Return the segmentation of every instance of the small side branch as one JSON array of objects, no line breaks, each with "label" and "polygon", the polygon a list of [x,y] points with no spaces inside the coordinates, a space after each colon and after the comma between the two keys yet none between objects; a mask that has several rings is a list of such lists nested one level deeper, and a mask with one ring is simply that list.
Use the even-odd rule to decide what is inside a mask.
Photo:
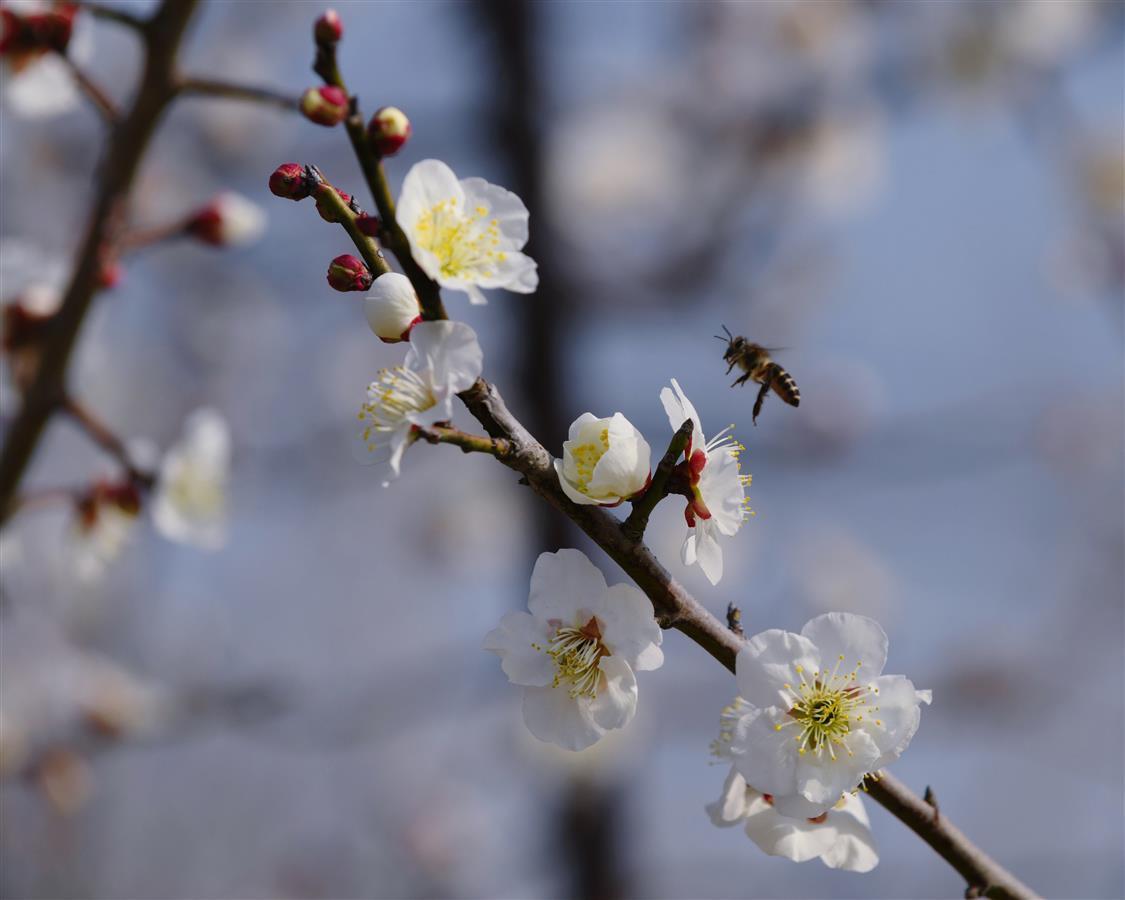
[{"label": "small side branch", "polygon": [[420,428],[418,432],[421,438],[432,444],[450,444],[461,448],[464,453],[476,452],[488,454],[500,458],[505,457],[510,451],[510,442],[504,439],[471,434],[447,426],[435,425],[424,428]]},{"label": "small side branch", "polygon": [[74,61],[64,54],[61,57],[81,91],[89,100],[105,123],[112,126],[120,119],[120,113],[116,104],[101,87],[88,76]]},{"label": "small side branch", "polygon": [[82,10],[89,12],[93,16],[122,25],[135,31],[143,33],[147,27],[146,20],[114,5],[98,2],[88,2],[84,0],[80,4]]},{"label": "small side branch", "polygon": [[123,441],[88,409],[73,398],[65,397],[62,409],[78,424],[91,440],[117,460],[136,484],[146,488],[151,487],[156,481],[153,473],[141,470],[136,465]]},{"label": "small side branch", "polygon": [[342,198],[337,190],[326,181],[321,181],[313,195],[318,205],[329,212],[333,220],[339,223],[345,230],[375,277],[392,271],[382,253],[377,241],[360,230],[357,224],[359,214]]},{"label": "small side branch", "polygon": [[296,111],[298,107],[298,98],[289,94],[262,87],[237,84],[222,80],[191,76],[187,76],[180,79],[177,84],[177,92],[182,96],[208,97],[256,103],[288,111]]},{"label": "small side branch", "polygon": [[672,438],[666,451],[660,462],[648,488],[642,497],[633,503],[631,512],[622,527],[625,534],[633,540],[640,540],[643,536],[651,513],[667,493],[668,482],[673,470],[684,451],[693,431],[693,421],[689,419],[683,422]]}]

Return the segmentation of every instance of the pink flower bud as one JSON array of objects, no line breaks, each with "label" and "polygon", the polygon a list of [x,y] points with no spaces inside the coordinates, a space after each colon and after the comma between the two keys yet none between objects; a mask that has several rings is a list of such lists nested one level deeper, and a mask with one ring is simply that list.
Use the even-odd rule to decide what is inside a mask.
[{"label": "pink flower bud", "polygon": [[368,323],[373,333],[386,343],[393,343],[409,339],[409,331],[422,320],[421,309],[417,296],[409,279],[400,273],[384,273],[375,280],[370,293],[365,299],[365,312]]},{"label": "pink flower bud", "polygon": [[346,118],[349,112],[349,98],[342,89],[331,85],[307,89],[302,95],[299,102],[300,110],[305,117],[316,124],[328,127],[336,126]]},{"label": "pink flower bud", "polygon": [[342,38],[343,30],[342,22],[336,11],[328,8],[314,23],[314,38],[317,44],[328,45],[334,44]]},{"label": "pink flower bud", "polygon": [[344,254],[333,259],[327,271],[327,280],[330,286],[340,292],[365,291],[371,287],[373,280],[373,276],[363,261],[349,254]]},{"label": "pink flower bud", "polygon": [[46,12],[21,15],[8,7],[0,7],[0,55],[9,56],[18,67],[49,51],[64,53],[71,39],[74,18],[78,7],[72,3],[63,3]]},{"label": "pink flower bud", "polygon": [[122,265],[117,260],[103,260],[98,272],[97,283],[99,288],[104,289],[111,289],[117,286],[122,279],[124,270]]},{"label": "pink flower bud", "polygon": [[381,223],[377,216],[365,213],[358,216],[355,223],[359,231],[365,235],[373,238],[378,237],[381,226]]},{"label": "pink flower bud", "polygon": [[189,217],[185,227],[186,232],[201,241],[216,246],[226,246],[246,244],[256,240],[265,229],[265,215],[257,206],[247,199],[233,192],[225,192],[217,197],[210,203]]},{"label": "pink flower bud", "polygon": [[316,207],[319,214],[324,221],[331,223],[337,223],[339,219],[333,207],[326,200],[327,192],[331,191],[338,195],[345,205],[350,205],[352,200],[352,196],[327,184],[322,184],[319,189],[316,198]]},{"label": "pink flower bud", "polygon": [[272,173],[269,179],[269,189],[276,196],[298,201],[308,197],[312,191],[312,186],[305,167],[297,163],[288,163],[280,166]]},{"label": "pink flower bud", "polygon": [[394,156],[412,135],[412,127],[410,121],[399,108],[388,106],[377,110],[368,124],[367,134],[370,145],[380,157]]}]

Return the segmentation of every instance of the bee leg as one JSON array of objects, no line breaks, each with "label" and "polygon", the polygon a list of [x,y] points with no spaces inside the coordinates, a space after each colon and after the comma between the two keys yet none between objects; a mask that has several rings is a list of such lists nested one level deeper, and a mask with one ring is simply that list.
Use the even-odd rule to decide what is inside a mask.
[{"label": "bee leg", "polygon": [[750,377],[750,373],[746,373],[739,377],[731,386],[734,387],[740,386],[744,384],[748,381]]},{"label": "bee leg", "polygon": [[732,360],[729,364],[726,373],[728,375],[730,374],[736,364],[736,360]]},{"label": "bee leg", "polygon": [[770,384],[768,380],[760,389],[753,408],[752,417],[753,424],[756,426],[756,420],[760,413],[764,403],[765,398],[770,388]]}]

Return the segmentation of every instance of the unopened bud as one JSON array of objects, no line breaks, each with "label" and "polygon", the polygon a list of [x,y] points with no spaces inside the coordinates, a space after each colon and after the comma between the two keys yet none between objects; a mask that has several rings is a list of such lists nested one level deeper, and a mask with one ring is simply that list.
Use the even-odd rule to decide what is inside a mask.
[{"label": "unopened bud", "polygon": [[186,224],[186,232],[206,243],[216,246],[227,246],[247,244],[257,239],[265,231],[266,218],[261,209],[241,195],[231,192],[225,192],[190,217]]},{"label": "unopened bud", "polygon": [[21,15],[7,7],[0,8],[0,55],[9,56],[17,67],[43,53],[50,51],[64,53],[71,39],[74,17],[77,10],[77,4],[65,3],[47,12]]},{"label": "unopened bud", "polygon": [[343,292],[365,291],[372,286],[373,276],[363,261],[349,254],[344,254],[333,259],[327,271],[327,281],[335,290]]},{"label": "unopened bud", "polygon": [[315,21],[313,31],[316,44],[334,44],[342,38],[343,30],[342,22],[337,12],[332,9],[328,9]]},{"label": "unopened bud", "polygon": [[122,265],[117,260],[104,260],[99,269],[97,279],[97,284],[100,289],[111,289],[117,286],[122,279],[124,270]]},{"label": "unopened bud", "polygon": [[272,173],[269,179],[269,189],[276,196],[298,201],[310,196],[313,187],[305,166],[298,163],[287,163],[280,166]]},{"label": "unopened bud", "polygon": [[398,107],[389,106],[378,109],[368,124],[367,134],[370,145],[380,157],[394,156],[408,140],[412,132],[411,122]]},{"label": "unopened bud", "polygon": [[386,343],[393,343],[409,339],[409,333],[413,326],[422,320],[420,304],[410,281],[406,276],[394,272],[381,275],[371,287],[371,292],[365,299],[365,312],[368,323],[373,333]]},{"label": "unopened bud", "polygon": [[319,214],[324,221],[331,223],[337,223],[341,220],[335,206],[327,199],[332,195],[327,192],[333,192],[338,196],[345,206],[351,206],[352,196],[327,184],[322,184],[316,195],[316,207]]},{"label": "unopened bud", "polygon": [[378,237],[381,226],[381,223],[378,217],[364,213],[357,217],[355,224],[358,230],[365,235],[371,237]]},{"label": "unopened bud", "polygon": [[336,126],[346,118],[349,112],[349,99],[345,91],[337,87],[329,85],[308,89],[302,94],[299,104],[300,110],[305,117],[316,124],[328,127]]}]

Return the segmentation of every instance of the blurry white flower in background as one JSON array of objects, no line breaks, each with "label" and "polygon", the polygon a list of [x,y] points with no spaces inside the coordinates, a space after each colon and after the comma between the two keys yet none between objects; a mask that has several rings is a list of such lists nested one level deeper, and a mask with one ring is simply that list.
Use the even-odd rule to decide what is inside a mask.
[{"label": "blurry white flower in background", "polygon": [[573,422],[569,430],[568,440],[564,442],[562,458],[553,461],[562,489],[573,502],[584,505],[614,506],[644,490],[650,478],[650,447],[640,432],[619,412],[608,418],[598,418],[588,411]]},{"label": "blurry white flower in background", "polygon": [[742,825],[747,836],[765,853],[799,862],[819,858],[827,867],[863,873],[872,870],[879,862],[866,811],[859,796],[848,792],[829,810],[814,818],[793,818],[784,816],[775,809],[772,796],[758,792],[732,767],[727,776],[719,799],[705,807],[713,823],[718,827]]},{"label": "blurry white flower in background", "polygon": [[623,583],[607,587],[603,574],[580,550],[567,549],[540,555],[533,569],[528,607],[531,612],[509,611],[484,639],[484,648],[497,654],[511,683],[523,686],[523,713],[526,726],[538,739],[572,750],[586,749],[608,731],[625,727],[634,716],[637,700],[636,671],[655,670],[663,664],[662,635],[649,600],[637,587]]},{"label": "blurry white flower in background", "polygon": [[131,481],[126,479],[113,481],[99,480],[78,502],[76,513],[67,530],[67,538],[61,545],[60,552],[69,563],[79,582],[88,585],[101,579],[111,564],[118,558],[133,535],[141,505],[141,496]]},{"label": "blurry white flower in background", "polygon": [[399,474],[402,455],[416,433],[414,429],[449,420],[452,416],[452,401],[455,394],[469,388],[482,373],[483,354],[473,329],[461,322],[440,321],[419,323],[411,332],[410,349],[402,366],[382,370],[368,388],[367,399],[359,413],[362,450],[371,462],[387,462],[391,473],[384,485]]},{"label": "blurry white flower in background", "polygon": [[186,419],[182,438],[167,451],[161,464],[153,501],[153,520],[158,531],[170,540],[196,545],[204,549],[220,549],[226,541],[227,485],[229,475],[231,451],[231,437],[227,422],[218,411],[202,407]]},{"label": "blurry white flower in background", "polygon": [[264,210],[244,196],[232,191],[226,191],[219,194],[205,206],[191,215],[186,226],[187,232],[204,242],[216,246],[243,246],[257,241],[266,230],[268,219]]},{"label": "blurry white flower in background", "polygon": [[442,286],[467,293],[474,304],[487,303],[480,288],[500,288],[519,293],[533,293],[539,285],[536,262],[520,251],[528,239],[529,212],[518,196],[481,178],[458,179],[452,170],[442,161],[427,159],[414,165],[405,177],[397,208],[398,221],[409,239],[413,256],[428,276]]},{"label": "blurry white flower in background", "polygon": [[407,277],[399,273],[391,272],[376,277],[364,302],[365,315],[373,333],[386,343],[391,343],[407,340],[411,327],[421,321],[421,310],[416,292]]},{"label": "blurry white flower in background", "polygon": [[835,109],[821,116],[813,125],[807,141],[797,152],[792,161],[800,195],[813,211],[825,217],[845,217],[854,214],[871,202],[882,185],[886,168],[886,140],[882,116],[873,105]]},{"label": "blurry white flower in background", "polygon": [[698,564],[712,585],[718,584],[723,575],[723,556],[718,537],[735,535],[750,512],[745,491],[750,482],[750,475],[740,475],[739,455],[743,448],[730,435],[730,426],[707,442],[703,433],[699,415],[676,381],[671,379],[672,388],[663,388],[660,397],[673,431],[679,430],[684,421],[691,419],[695,426],[684,455],[690,469],[692,496],[684,513],[689,530],[682,547],[681,558],[685,565]]},{"label": "blurry white flower in background", "polygon": [[56,312],[60,303],[68,270],[68,259],[61,253],[50,253],[33,243],[17,237],[0,237],[0,300],[6,305],[17,301],[31,313],[41,316],[47,316]]},{"label": "blurry white flower in background", "polygon": [[85,63],[93,57],[92,27],[87,17],[74,5],[52,3],[45,0],[6,0],[0,7],[0,54],[3,108],[19,116],[30,118],[45,118],[67,112],[77,107],[82,97],[72,74],[61,54],[66,54],[77,63]]},{"label": "blurry white flower in background", "polygon": [[727,726],[729,737],[722,735],[735,768],[754,787],[773,796],[776,808],[784,815],[803,818],[820,816],[861,783],[863,776],[897,759],[912,739],[920,721],[920,702],[929,702],[929,692],[918,692],[906,677],[881,675],[886,660],[888,640],[880,625],[870,618],[843,613],[829,613],[810,620],[799,635],[773,628],[755,635],[739,652],[736,665],[739,696]]}]

